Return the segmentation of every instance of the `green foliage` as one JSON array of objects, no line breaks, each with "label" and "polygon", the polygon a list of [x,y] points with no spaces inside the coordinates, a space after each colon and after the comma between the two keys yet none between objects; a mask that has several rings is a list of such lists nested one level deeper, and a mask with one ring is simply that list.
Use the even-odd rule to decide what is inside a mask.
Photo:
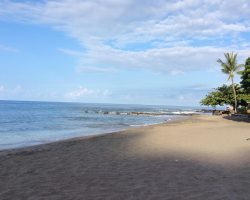
[{"label": "green foliage", "polygon": [[224,53],[226,60],[225,62],[220,59],[217,60],[218,64],[219,62],[222,68],[221,71],[226,74],[228,74],[228,80],[231,80],[232,84],[232,88],[234,100],[234,108],[235,114],[237,111],[237,94],[234,82],[234,77],[236,73],[240,73],[240,68],[244,66],[240,64],[237,64],[237,54],[235,54],[232,52],[230,53]]},{"label": "green foliage", "polygon": [[247,108],[244,106],[243,106],[239,108],[238,111],[238,112],[242,114],[246,114],[247,112]]},{"label": "green foliage", "polygon": [[244,91],[241,91],[241,94],[238,95],[238,99],[243,100],[247,102],[250,102],[250,93],[248,94],[244,93]]},{"label": "green foliage", "polygon": [[[240,64],[237,64],[237,54],[231,53],[226,53],[224,54],[225,58],[225,62],[220,59],[217,60],[218,63],[220,63],[222,72],[228,75],[228,80],[232,80],[232,85],[230,86],[226,85],[216,88],[211,92],[207,94],[205,98],[200,101],[201,105],[211,106],[214,107],[218,105],[222,106],[225,105],[230,105],[234,107],[235,112],[237,111],[237,107],[240,106],[242,107],[240,108],[242,112],[246,112],[246,111],[248,104],[247,102],[250,102],[250,56],[246,61],[244,70],[240,72],[240,68],[244,66]],[[241,73],[241,77],[242,79],[241,84],[241,88],[236,84],[235,86],[234,81],[234,77],[236,73]]]},{"label": "green foliage", "polygon": [[246,60],[245,65],[245,67],[243,71],[242,70],[242,75],[241,77],[242,81],[241,82],[241,86],[247,94],[250,94],[250,57]]},{"label": "green foliage", "polygon": [[[224,84],[224,85],[215,89],[207,95],[206,96],[205,98],[200,101],[201,105],[211,106],[214,107],[218,105],[222,106],[225,105],[230,105],[234,106],[234,97],[232,89],[232,87]],[[237,92],[240,93],[240,89],[238,85],[235,86]]]},{"label": "green foliage", "polygon": [[237,54],[235,54],[232,52],[230,53],[224,53],[225,58],[226,60],[225,62],[220,59],[217,60],[217,61],[221,66],[222,67],[221,70],[223,73],[228,74],[228,80],[233,79],[236,72],[237,74],[243,66],[244,65],[238,64],[237,63]]}]

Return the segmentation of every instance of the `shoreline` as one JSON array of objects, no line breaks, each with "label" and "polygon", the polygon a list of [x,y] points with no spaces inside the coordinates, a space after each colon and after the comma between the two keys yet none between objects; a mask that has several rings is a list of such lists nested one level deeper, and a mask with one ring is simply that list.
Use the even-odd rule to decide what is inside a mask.
[{"label": "shoreline", "polygon": [[[42,148],[43,145],[47,145],[57,143],[70,141],[83,140],[95,137],[101,137],[107,135],[113,134],[117,134],[121,133],[125,131],[129,131],[131,129],[137,129],[146,127],[155,126],[167,123],[171,123],[184,121],[195,116],[199,116],[195,114],[190,114],[192,115],[182,115],[177,118],[172,119],[158,123],[152,124],[147,124],[135,126],[130,126],[127,128],[126,128],[116,131],[102,133],[98,133],[90,135],[73,137],[72,138],[60,139],[57,140],[34,145],[24,146],[14,148],[0,149],[0,156],[3,154],[10,152],[23,151],[21,150],[27,151],[39,148]],[[203,114],[198,114],[201,115]]]},{"label": "shoreline", "polygon": [[204,199],[208,200],[219,199],[250,199],[250,156],[250,123],[233,121],[219,116],[193,116],[183,120],[137,128],[132,128],[128,130],[86,138],[77,138],[9,151],[0,152],[0,199],[54,199],[84,199],[88,200],[103,199],[111,200],[122,199],[186,199]]}]

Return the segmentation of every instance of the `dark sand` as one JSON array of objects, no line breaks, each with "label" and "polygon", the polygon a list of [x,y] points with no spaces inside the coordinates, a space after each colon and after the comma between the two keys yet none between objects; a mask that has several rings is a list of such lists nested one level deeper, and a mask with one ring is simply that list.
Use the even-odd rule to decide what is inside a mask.
[{"label": "dark sand", "polygon": [[74,199],[94,199],[123,200],[136,199],[145,200],[149,199],[156,200],[160,199],[183,200],[217,200],[222,199],[231,200],[250,200],[250,123],[233,121],[217,117],[200,117],[196,116],[184,121],[133,129],[113,134],[85,139],[77,139],[53,143],[30,148],[0,152],[0,199],[26,200],[55,199],[61,200]]}]

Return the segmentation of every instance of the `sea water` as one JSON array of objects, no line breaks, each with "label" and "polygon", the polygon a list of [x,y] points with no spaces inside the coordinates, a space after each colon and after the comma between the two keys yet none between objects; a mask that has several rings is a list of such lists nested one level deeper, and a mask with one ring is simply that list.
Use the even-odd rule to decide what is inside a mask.
[{"label": "sea water", "polygon": [[156,106],[136,105],[97,104],[77,103],[40,102],[16,101],[0,101],[0,150],[6,149],[23,147],[52,142],[54,141],[76,137],[87,136],[118,131],[126,129],[130,127],[143,126],[151,124],[155,124],[169,121],[173,119],[180,118],[183,114],[187,114],[197,112],[197,108],[185,107]]}]

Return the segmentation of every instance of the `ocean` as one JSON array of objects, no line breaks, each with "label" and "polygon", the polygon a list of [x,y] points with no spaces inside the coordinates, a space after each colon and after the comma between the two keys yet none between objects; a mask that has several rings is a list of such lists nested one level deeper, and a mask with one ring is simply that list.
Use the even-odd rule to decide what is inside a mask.
[{"label": "ocean", "polygon": [[130,127],[142,126],[161,123],[182,117],[185,115],[193,113],[199,113],[199,108],[191,107],[156,106],[142,105],[128,105],[106,104],[71,103],[45,102],[17,101],[0,101],[0,150],[30,146],[76,137],[87,136],[124,130]]}]

